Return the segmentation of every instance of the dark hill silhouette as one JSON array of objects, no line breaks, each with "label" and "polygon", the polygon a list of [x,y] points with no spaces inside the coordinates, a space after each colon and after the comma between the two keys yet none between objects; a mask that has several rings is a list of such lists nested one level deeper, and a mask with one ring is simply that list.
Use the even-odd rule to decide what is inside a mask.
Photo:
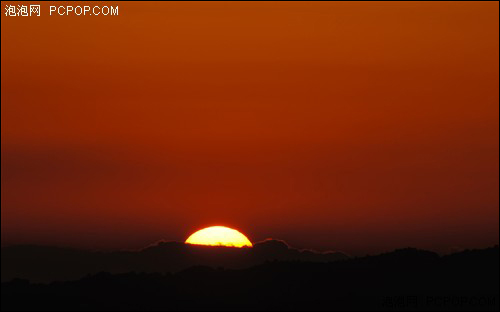
[{"label": "dark hill silhouette", "polygon": [[290,261],[302,261],[325,262],[348,259],[345,254],[338,252],[332,252],[322,253],[291,248],[286,243],[276,240],[267,240],[256,244],[251,248],[236,248],[197,246],[174,242],[162,242],[138,251],[94,252],[63,248],[27,245],[4,247],[1,253],[1,277],[3,282],[15,278],[28,279],[35,282],[43,282],[71,280],[80,278],[88,274],[96,273],[104,271],[112,273],[141,272],[152,273],[165,273],[174,272],[194,266],[204,265],[214,267],[222,267],[230,269],[238,269],[251,267],[271,260]]},{"label": "dark hill silhouette", "polygon": [[[231,270],[206,266],[197,266],[172,274],[148,273],[127,273],[119,274],[101,273],[89,275],[77,281],[55,282],[48,284],[33,284],[25,280],[15,280],[2,284],[1,310],[216,310],[439,310],[499,310],[499,246],[489,249],[467,251],[441,257],[431,252],[407,248],[380,255],[331,262],[271,261],[245,269]],[[161,254],[160,249],[153,247],[142,252]],[[189,249],[188,253],[203,254],[203,249]],[[267,248],[274,250],[271,245],[261,245],[261,252]],[[283,245],[271,242],[278,245],[284,253]],[[174,244],[174,248],[185,249]]]}]

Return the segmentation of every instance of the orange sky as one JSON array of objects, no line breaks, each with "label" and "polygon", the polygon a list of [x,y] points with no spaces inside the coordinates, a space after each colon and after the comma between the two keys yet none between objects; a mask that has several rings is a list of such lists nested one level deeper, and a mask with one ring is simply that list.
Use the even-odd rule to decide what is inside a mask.
[{"label": "orange sky", "polygon": [[499,243],[499,2],[317,3],[310,2],[248,3],[106,3],[119,6],[119,17],[48,16],[49,3],[42,3],[42,17],[1,17],[1,243],[38,243],[91,248],[136,248],[160,239],[184,241],[192,231],[212,224],[236,227],[255,241],[270,237],[284,239],[295,247],[333,249],[359,254],[409,246],[445,251],[451,248],[482,247]]}]

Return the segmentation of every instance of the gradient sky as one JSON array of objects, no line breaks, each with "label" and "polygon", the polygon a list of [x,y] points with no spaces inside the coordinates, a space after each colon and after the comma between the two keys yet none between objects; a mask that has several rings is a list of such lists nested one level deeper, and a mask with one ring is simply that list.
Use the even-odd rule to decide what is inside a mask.
[{"label": "gradient sky", "polygon": [[108,3],[119,6],[119,17],[70,17],[48,16],[48,3],[42,3],[42,17],[1,17],[1,244],[31,243],[90,248],[137,248],[161,239],[183,241],[195,230],[212,224],[238,228],[255,242],[269,237],[283,239],[295,247],[363,254],[410,246],[445,252],[453,248],[485,247],[499,242],[499,2],[317,3],[202,3]]}]

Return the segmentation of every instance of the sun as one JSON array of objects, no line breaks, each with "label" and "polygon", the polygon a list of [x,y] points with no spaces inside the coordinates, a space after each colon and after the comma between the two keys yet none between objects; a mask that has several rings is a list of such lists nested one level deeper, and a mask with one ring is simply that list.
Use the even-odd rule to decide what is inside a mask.
[{"label": "sun", "polygon": [[185,242],[187,244],[198,245],[215,246],[238,247],[251,247],[253,246],[249,239],[239,231],[227,227],[221,226],[211,226],[198,231],[191,235]]}]

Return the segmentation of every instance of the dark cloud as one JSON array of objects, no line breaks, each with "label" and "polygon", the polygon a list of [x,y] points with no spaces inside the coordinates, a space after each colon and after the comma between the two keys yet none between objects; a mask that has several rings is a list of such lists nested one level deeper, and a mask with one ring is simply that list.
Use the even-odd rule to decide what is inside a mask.
[{"label": "dark cloud", "polygon": [[65,248],[24,245],[6,247],[2,248],[1,265],[1,271],[2,281],[10,280],[14,278],[22,278],[40,282],[77,279],[86,275],[104,271],[114,273],[136,272],[157,273],[175,272],[195,266],[207,266],[215,268],[237,269],[246,268],[270,261],[328,262],[349,259],[346,254],[339,252],[329,252],[323,253],[292,248],[283,241],[270,239],[254,244],[254,248],[234,248],[187,245],[179,242],[160,242],[137,251],[96,252]]}]

